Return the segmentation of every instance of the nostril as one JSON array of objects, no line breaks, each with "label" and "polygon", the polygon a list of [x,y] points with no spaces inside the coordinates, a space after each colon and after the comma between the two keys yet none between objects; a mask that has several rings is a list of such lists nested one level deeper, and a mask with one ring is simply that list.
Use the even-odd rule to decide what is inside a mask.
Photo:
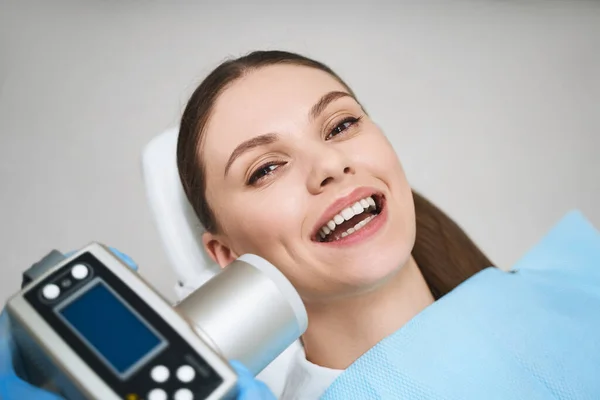
[{"label": "nostril", "polygon": [[351,168],[349,167],[345,167],[343,171],[345,174],[349,174],[351,172]]},{"label": "nostril", "polygon": [[332,181],[334,179],[331,177],[329,177],[325,179],[321,182],[321,187],[322,187],[326,185]]}]

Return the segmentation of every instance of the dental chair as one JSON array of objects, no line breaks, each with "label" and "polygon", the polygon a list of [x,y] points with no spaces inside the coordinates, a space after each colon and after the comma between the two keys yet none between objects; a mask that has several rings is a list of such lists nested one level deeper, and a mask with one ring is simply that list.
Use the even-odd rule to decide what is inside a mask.
[{"label": "dental chair", "polygon": [[[176,161],[177,127],[166,131],[156,137],[144,148],[142,158],[143,176],[147,199],[165,251],[171,266],[177,276],[178,282],[175,289],[178,299],[182,299],[221,270],[204,251],[201,239],[203,229],[186,197],[178,175]],[[260,373],[257,378],[265,382],[277,397],[281,395],[293,353],[301,346],[297,340],[291,346]]]}]

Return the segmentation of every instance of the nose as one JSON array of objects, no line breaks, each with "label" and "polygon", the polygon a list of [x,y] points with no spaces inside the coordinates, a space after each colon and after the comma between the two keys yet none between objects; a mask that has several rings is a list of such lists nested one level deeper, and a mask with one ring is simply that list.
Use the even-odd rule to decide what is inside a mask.
[{"label": "nose", "polygon": [[318,150],[313,148],[312,166],[307,184],[310,194],[319,194],[329,186],[334,185],[347,179],[349,175],[355,174],[355,170],[349,157],[342,151],[331,145],[325,145]]}]

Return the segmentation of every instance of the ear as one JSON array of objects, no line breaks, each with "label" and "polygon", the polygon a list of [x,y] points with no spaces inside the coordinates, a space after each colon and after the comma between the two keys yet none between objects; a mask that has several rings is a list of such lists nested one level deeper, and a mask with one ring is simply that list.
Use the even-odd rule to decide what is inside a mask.
[{"label": "ear", "polygon": [[209,232],[204,232],[202,236],[203,244],[206,251],[215,263],[216,262],[222,269],[228,265],[232,262],[239,257],[226,243],[219,235],[213,234]]}]

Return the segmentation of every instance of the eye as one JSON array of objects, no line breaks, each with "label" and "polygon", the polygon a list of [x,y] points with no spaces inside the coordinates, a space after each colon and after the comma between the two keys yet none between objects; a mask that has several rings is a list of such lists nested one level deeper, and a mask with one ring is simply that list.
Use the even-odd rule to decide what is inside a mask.
[{"label": "eye", "polygon": [[279,167],[284,163],[282,162],[271,162],[264,164],[252,173],[247,183],[249,185],[253,185],[264,179],[266,177],[271,174]]},{"label": "eye", "polygon": [[335,136],[336,136],[344,132],[360,121],[360,116],[359,118],[351,117],[347,117],[337,124],[329,133],[326,137],[326,140],[328,140]]}]

